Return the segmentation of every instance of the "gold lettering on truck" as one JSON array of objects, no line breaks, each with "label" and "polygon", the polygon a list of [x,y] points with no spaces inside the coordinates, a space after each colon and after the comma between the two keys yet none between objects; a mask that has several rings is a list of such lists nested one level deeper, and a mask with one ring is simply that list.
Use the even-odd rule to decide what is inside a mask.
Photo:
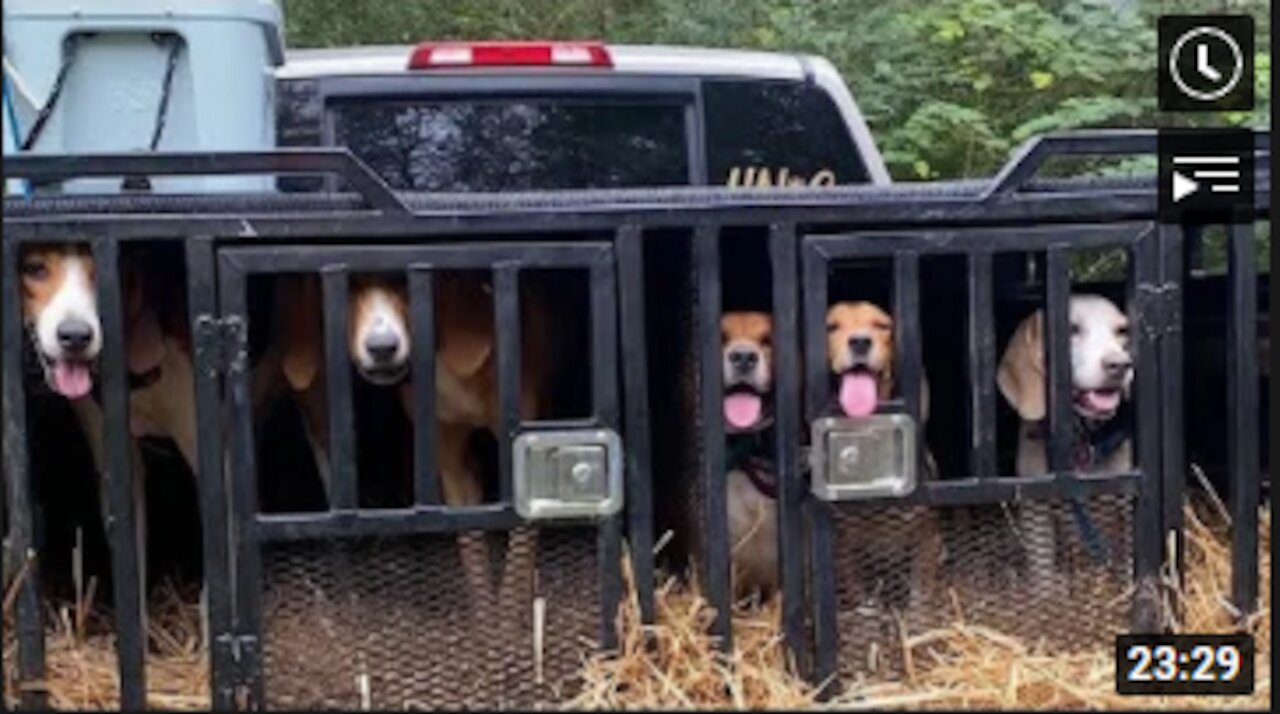
[{"label": "gold lettering on truck", "polygon": [[735,166],[730,168],[726,183],[727,187],[830,187],[836,185],[836,176],[831,169],[822,169],[807,177],[801,174],[791,172],[790,167],[780,167],[775,171],[767,167],[746,166],[748,167]]}]

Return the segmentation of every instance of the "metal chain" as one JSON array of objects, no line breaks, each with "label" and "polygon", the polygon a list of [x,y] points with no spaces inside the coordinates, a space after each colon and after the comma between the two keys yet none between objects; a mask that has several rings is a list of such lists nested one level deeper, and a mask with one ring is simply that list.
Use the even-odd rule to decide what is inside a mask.
[{"label": "metal chain", "polygon": [[39,111],[31,129],[21,146],[22,151],[30,150],[39,138],[61,95],[70,69],[74,61],[77,52],[80,36],[73,34],[66,38],[64,56],[49,97]]}]

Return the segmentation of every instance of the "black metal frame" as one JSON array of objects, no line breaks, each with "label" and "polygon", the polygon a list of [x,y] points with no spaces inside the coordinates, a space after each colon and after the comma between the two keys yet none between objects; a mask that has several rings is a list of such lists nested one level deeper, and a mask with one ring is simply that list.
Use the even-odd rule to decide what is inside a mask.
[{"label": "black metal frame", "polygon": [[[831,682],[837,670],[838,635],[833,550],[835,512],[900,504],[933,506],[1079,498],[1105,493],[1136,494],[1134,567],[1139,597],[1155,598],[1160,562],[1160,385],[1156,357],[1159,333],[1150,329],[1152,290],[1155,286],[1157,234],[1154,224],[1129,222],[1103,225],[1020,226],[911,232],[868,232],[807,236],[801,245],[804,298],[805,412],[807,421],[819,419],[831,402],[826,351],[825,317],[829,303],[828,278],[840,260],[891,258],[893,266],[893,302],[886,307],[895,318],[895,380],[900,396],[879,409],[907,413],[920,424],[922,384],[919,265],[925,256],[957,254],[967,257],[969,300],[968,340],[977,352],[967,361],[972,389],[970,408],[977,417],[971,421],[970,473],[965,477],[938,474],[936,480],[923,480],[911,495],[832,504],[808,496],[802,506],[811,523],[816,681]],[[1074,416],[1071,408],[1068,304],[1070,295],[1069,250],[1120,247],[1129,252],[1128,311],[1134,328],[1136,467],[1117,475],[1083,475],[1069,466]],[[1018,478],[999,473],[995,466],[995,318],[991,296],[993,255],[1002,252],[1045,252],[1045,362],[1048,379],[1048,475]],[[1155,601],[1135,601],[1133,628],[1139,632],[1155,629]]]},{"label": "black metal frame", "polygon": [[[234,360],[227,378],[227,402],[231,405],[232,511],[237,530],[235,577],[236,636],[240,647],[240,686],[247,688],[249,702],[266,702],[261,665],[245,658],[245,646],[256,648],[261,636],[261,546],[278,541],[400,535],[467,530],[508,530],[523,523],[512,505],[511,441],[523,431],[570,426],[607,428],[622,432],[619,388],[617,384],[617,290],[613,246],[607,242],[507,243],[479,242],[424,245],[370,246],[235,246],[218,251],[218,270],[221,321],[248,325],[247,284],[253,274],[319,273],[323,288],[327,401],[330,423],[331,507],[323,512],[268,514],[258,511],[248,363],[242,352]],[[435,374],[434,299],[429,289],[436,270],[492,270],[497,342],[495,346],[501,425],[499,430],[500,496],[497,503],[474,506],[448,506],[441,504],[430,428],[414,429],[414,506],[405,508],[361,509],[357,504],[357,481],[351,375],[345,337],[350,273],[405,271],[411,286],[411,312],[419,329],[413,331],[414,375]],[[523,269],[568,268],[589,272],[590,292],[592,415],[586,420],[526,422],[520,421],[520,342],[519,275]],[[605,650],[616,646],[616,615],[621,596],[621,516],[599,521],[601,608],[600,639]],[[433,379],[415,379],[412,384],[415,415],[433,424],[436,398]]]},{"label": "black metal frame", "polygon": [[[1105,132],[1035,141],[993,181],[826,189],[726,189],[692,188],[475,196],[428,196],[393,192],[358,160],[341,150],[281,150],[269,152],[5,157],[5,176],[50,180],[87,176],[339,173],[358,194],[57,197],[5,199],[4,277],[4,426],[9,522],[16,551],[25,552],[34,542],[26,442],[19,288],[13,268],[21,242],[88,239],[108,266],[120,241],[177,238],[186,242],[197,370],[196,401],[200,414],[199,467],[204,474],[252,473],[245,423],[225,435],[220,426],[222,378],[229,376],[225,403],[235,410],[248,404],[241,357],[244,323],[218,316],[240,314],[241,299],[233,296],[235,259],[215,258],[222,245],[288,241],[413,244],[474,240],[466,254],[502,257],[495,240],[521,245],[531,237],[569,243],[611,235],[617,273],[628,473],[628,520],[642,611],[652,618],[652,511],[648,443],[645,348],[641,246],[646,229],[687,229],[697,251],[700,294],[718,285],[718,229],[745,226],[769,231],[776,339],[782,379],[775,394],[783,523],[781,530],[785,637],[802,662],[806,643],[803,553],[829,560],[831,546],[819,537],[806,549],[797,505],[803,497],[800,461],[802,394],[799,307],[813,292],[785,276],[801,276],[796,236],[840,232],[934,232],[1006,227],[1152,220],[1157,203],[1151,181],[1036,181],[1033,168],[1057,143],[1075,153],[1123,154],[1148,152],[1154,132]],[[254,659],[253,623],[240,616],[246,583],[236,582],[235,607],[227,607],[230,580],[211,578],[252,564],[254,538],[238,537],[229,524],[245,525],[245,478],[235,481],[236,513],[229,515],[222,480],[204,478],[201,495],[210,596],[215,708],[239,705],[234,687]],[[1143,438],[1143,465],[1166,457],[1164,487],[1153,493],[1139,472],[1112,479],[1078,479],[1062,473],[1044,478],[928,484],[908,501],[935,505],[1092,491],[1139,488],[1145,500],[1162,499],[1167,521],[1176,447]],[[509,517],[501,508],[452,514],[423,505],[379,519],[351,512],[299,520],[290,516],[253,519],[253,532],[268,537],[351,534],[370,531],[505,527]],[[125,706],[141,706],[144,691],[138,596],[126,575],[137,563],[130,538],[132,514],[122,509],[115,523],[120,557],[112,558],[125,602],[118,629]],[[1130,309],[1169,311],[1161,323],[1176,331],[1180,316],[1171,308],[1183,275],[1173,249],[1180,232],[1167,226],[1147,248],[1159,251],[1160,272],[1137,276],[1156,291],[1135,294]],[[18,603],[20,670],[25,682],[43,677],[43,635],[37,584],[31,577],[21,585]],[[125,417],[122,346],[111,340],[104,349],[109,414]],[[1234,343],[1248,344],[1251,302],[1242,292],[1250,255],[1239,239]],[[1177,338],[1143,337],[1159,347],[1159,366],[1151,349],[1142,350],[1141,375],[1177,369]],[[130,473],[120,429],[111,452],[113,505],[128,503]],[[1234,414],[1247,415],[1248,375],[1256,368],[1244,350],[1235,350]],[[314,247],[251,248],[274,270],[297,264]],[[1080,245],[1070,239],[1050,245],[1053,304],[1062,309],[1061,251]],[[723,463],[723,431],[717,423],[704,424],[705,464]],[[716,566],[716,576],[705,581],[715,606],[728,613],[727,566]],[[1163,410],[1162,434],[1177,433],[1176,401],[1143,399]],[[1258,180],[1255,215],[1269,215],[1269,179]],[[985,433],[979,428],[980,447],[972,457],[976,474],[989,471]],[[829,532],[827,508],[808,509],[813,533]],[[119,307],[118,284],[100,282],[104,308]],[[1237,529],[1238,551],[1256,550],[1256,530]],[[330,253],[363,268],[368,249]],[[983,390],[974,414],[980,425],[995,396]],[[121,316],[104,309],[104,329],[119,334]],[[990,297],[978,290],[971,307],[984,314]],[[981,283],[988,266],[979,258],[970,280]],[[723,474],[704,466],[702,478],[723,485]],[[703,399],[716,396],[719,379],[703,384]],[[22,705],[42,706],[39,692],[27,692]],[[713,311],[705,304],[699,329],[706,330]],[[980,378],[992,369],[988,359],[974,366]],[[223,439],[231,441],[230,462],[224,465]],[[431,477],[420,473],[419,494],[428,489]],[[1236,460],[1233,471],[1244,474],[1248,457]],[[813,586],[828,589],[819,568]],[[414,448],[429,450],[429,439],[419,438]],[[1269,137],[1259,134],[1259,149],[1268,150]],[[430,280],[423,272],[411,272],[411,281]],[[1162,394],[1180,389],[1166,379]],[[716,627],[727,634],[727,613]],[[991,345],[974,334],[984,352]],[[1237,431],[1238,446],[1250,436]],[[605,530],[617,533],[617,518]],[[1060,334],[1049,341],[1062,349]]]}]

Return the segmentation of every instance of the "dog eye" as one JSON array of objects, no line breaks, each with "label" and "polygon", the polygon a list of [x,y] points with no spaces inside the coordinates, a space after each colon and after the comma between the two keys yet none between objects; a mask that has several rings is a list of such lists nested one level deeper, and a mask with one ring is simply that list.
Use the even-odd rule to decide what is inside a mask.
[{"label": "dog eye", "polygon": [[831,323],[827,323],[826,328],[828,332],[834,332],[837,328],[837,324],[833,322]]},{"label": "dog eye", "polygon": [[23,263],[22,272],[25,277],[37,280],[45,280],[48,276],[48,270],[47,265],[43,262],[38,260],[34,260]]},{"label": "dog eye", "polygon": [[1115,331],[1117,336],[1127,338],[1130,332],[1128,325],[1120,325],[1122,326],[1117,326]]},{"label": "dog eye", "polygon": [[1073,337],[1077,337],[1081,335],[1082,330],[1081,326],[1077,323],[1071,323],[1071,334]]}]

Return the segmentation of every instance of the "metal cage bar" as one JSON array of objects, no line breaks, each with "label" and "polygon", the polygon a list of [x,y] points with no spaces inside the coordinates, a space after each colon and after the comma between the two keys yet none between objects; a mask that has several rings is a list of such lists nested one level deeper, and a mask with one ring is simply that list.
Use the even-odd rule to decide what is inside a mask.
[{"label": "metal cage bar", "polygon": [[969,467],[971,475],[977,478],[989,478],[997,475],[998,469],[996,454],[996,395],[995,382],[997,346],[996,341],[993,290],[993,255],[988,252],[974,252],[968,256],[967,272],[969,369],[969,419],[970,441]]},{"label": "metal cage bar", "polygon": [[807,498],[806,511],[809,516],[809,534],[812,559],[809,564],[815,607],[812,615],[814,651],[811,681],[825,684],[822,694],[823,698],[836,694],[838,687],[837,681],[839,642],[837,588],[834,568],[829,566],[835,562],[834,543],[836,507],[832,504]]},{"label": "metal cage bar", "polygon": [[1073,470],[1071,459],[1071,444],[1073,437],[1073,420],[1070,367],[1070,300],[1069,247],[1055,244],[1046,250],[1045,285],[1044,332],[1045,366],[1047,377],[1047,403],[1048,434],[1046,440],[1048,463],[1051,471],[1058,472]]},{"label": "metal cage bar", "polygon": [[[834,562],[833,543],[835,509],[834,505],[801,495],[800,502],[802,520],[806,526],[812,557],[804,574],[812,589],[811,597],[814,602],[812,617],[813,659],[809,674],[814,682],[832,682],[837,667],[838,635],[835,618],[837,609],[835,573],[832,568],[822,566]],[[826,408],[830,388],[826,358],[826,316],[829,299],[829,269],[828,256],[814,239],[804,239],[801,244],[800,272],[803,289],[800,301],[802,308],[801,320],[803,379],[800,391],[805,423],[810,423],[822,416]],[[823,696],[832,694],[832,690],[825,690]],[[779,372],[778,379],[787,379]]]},{"label": "metal cage bar", "polygon": [[[204,582],[208,620],[210,668],[211,708],[217,711],[233,710],[231,671],[233,659],[229,650],[221,646],[216,638],[232,631],[233,604],[229,545],[230,523],[226,499],[228,486],[223,455],[221,419],[196,419],[197,436],[198,484],[202,518]],[[208,236],[187,241],[185,253],[188,288],[188,318],[193,328],[194,403],[198,415],[223,415],[219,398],[223,332],[216,318],[218,307],[214,240]]]},{"label": "metal cage bar", "polygon": [[694,266],[697,273],[696,293],[695,342],[699,351],[699,397],[702,427],[701,477],[704,488],[704,541],[703,586],[716,614],[710,630],[718,638],[722,651],[732,651],[731,616],[731,555],[728,541],[727,484],[724,422],[719,406],[723,400],[723,378],[720,363],[722,296],[720,253],[720,226],[700,223],[695,229],[693,239]]},{"label": "metal cage bar", "polygon": [[810,422],[819,418],[827,407],[830,388],[828,374],[825,321],[829,300],[829,265],[827,256],[817,243],[807,240],[803,243],[801,262],[803,293],[801,300],[803,307],[803,357],[804,373],[803,388],[805,421]]},{"label": "metal cage bar", "polygon": [[521,365],[522,361],[521,338],[522,329],[519,290],[520,266],[513,262],[503,262],[493,268],[493,279],[495,342],[498,384],[498,397],[500,429],[498,434],[500,474],[500,502],[510,503],[513,496],[512,442],[521,424]]},{"label": "metal cage bar", "polygon": [[350,280],[347,265],[335,264],[321,269],[323,300],[323,335],[325,346],[325,377],[329,439],[329,488],[330,509],[336,511],[351,511],[358,508],[357,461],[350,355],[347,338],[349,313]]},{"label": "metal cage bar", "polygon": [[1232,601],[1241,613],[1252,613],[1257,606],[1258,582],[1259,423],[1259,369],[1257,363],[1257,248],[1252,223],[1228,225],[1228,242],[1229,299],[1227,392],[1229,445],[1228,470],[1231,484],[1230,505],[1232,523],[1231,534],[1233,559],[1232,574]]},{"label": "metal cage bar", "polygon": [[23,303],[20,279],[21,251],[18,242],[2,240],[4,269],[0,273],[0,309],[4,310],[3,331],[3,418],[4,442],[3,457],[8,515],[7,522],[8,556],[18,561],[7,565],[16,581],[8,587],[17,587],[14,613],[18,646],[19,704],[23,709],[40,710],[47,708],[47,694],[42,688],[22,686],[42,682],[45,676],[45,652],[44,625],[40,595],[40,563],[37,551],[30,472],[23,351],[27,344],[22,307]]},{"label": "metal cage bar", "polygon": [[[595,417],[605,426],[616,431],[622,431],[620,402],[617,383],[618,373],[618,283],[614,261],[610,259],[601,259],[589,266],[590,296],[590,318],[592,403]],[[622,597],[621,563],[622,553],[621,545],[624,517],[616,514],[604,520],[599,529],[601,620],[601,645],[606,650],[614,650],[618,644],[617,613]]]},{"label": "metal cage bar", "polygon": [[434,277],[431,266],[422,262],[408,265],[408,287],[411,317],[412,363],[411,367],[413,404],[414,503],[421,506],[432,506],[441,504],[440,482],[437,469],[436,420],[436,341]]},{"label": "metal cage bar", "polygon": [[262,571],[260,547],[262,539],[257,519],[258,501],[253,406],[251,396],[250,373],[246,351],[248,318],[246,273],[226,252],[219,255],[218,297],[223,328],[226,332],[224,347],[234,351],[237,356],[225,365],[224,403],[233,415],[227,433],[227,445],[231,470],[230,484],[233,521],[237,536],[231,552],[235,605],[234,632],[220,637],[219,645],[230,651],[236,664],[237,682],[231,697],[238,708],[255,708],[265,701],[264,683],[259,662],[260,648],[257,638],[262,629],[261,591]]},{"label": "metal cage bar", "polygon": [[111,542],[116,645],[120,678],[120,700],[122,709],[140,709],[146,707],[145,573],[141,570],[139,548],[145,546],[140,528],[145,516],[133,507],[143,504],[141,474],[134,472],[133,442],[129,430],[128,382],[125,357],[124,312],[119,265],[119,242],[100,234],[92,242],[99,313],[102,322],[101,391],[103,426],[104,479],[107,484],[110,508],[108,528]]},{"label": "metal cage bar", "polygon": [[[897,387],[907,412],[918,425],[922,425],[923,409],[923,386],[922,345],[920,323],[921,301],[919,281],[920,255],[914,251],[894,252],[893,259],[893,334],[895,342],[895,367]],[[919,463],[924,464],[924,449],[918,449]],[[922,467],[921,472],[926,479],[930,477]]]},{"label": "metal cage bar", "polygon": [[[1156,285],[1160,275],[1158,232],[1153,228],[1147,228],[1129,254],[1126,288],[1127,311],[1139,328],[1131,333],[1134,376],[1132,389],[1136,410],[1133,451],[1135,464],[1141,473],[1134,515],[1133,565],[1137,588],[1134,597],[1131,619],[1134,632],[1154,632],[1160,627],[1161,602],[1159,583],[1162,550],[1161,521],[1162,506],[1161,495],[1166,464],[1162,463],[1161,381],[1159,352],[1165,317],[1163,308],[1152,311],[1144,302],[1150,303],[1152,293],[1149,287]],[[1156,287],[1156,305],[1168,304],[1165,293]]]},{"label": "metal cage bar", "polygon": [[[1200,243],[1200,232],[1189,227],[1161,225],[1159,229],[1160,286],[1167,296],[1166,328],[1158,347],[1161,381],[1160,388],[1162,415],[1162,469],[1160,530],[1165,561],[1171,565],[1179,588],[1184,573],[1185,549],[1183,507],[1188,473],[1185,435],[1184,354],[1184,320],[1186,292],[1182,287],[1190,277],[1190,270],[1198,268],[1199,259],[1188,256],[1188,242]],[[1174,598],[1170,604],[1176,611],[1170,614],[1180,617],[1180,601]]]},{"label": "metal cage bar", "polygon": [[652,488],[648,478],[652,462],[650,421],[644,268],[643,231],[639,225],[624,225],[616,231],[614,241],[619,283],[618,321],[625,328],[620,331],[621,371],[624,392],[626,460],[627,534],[642,623],[655,623],[654,604],[655,578],[653,560],[654,534],[654,509]]},{"label": "metal cage bar", "polygon": [[770,227],[769,248],[771,266],[774,374],[774,468],[778,486],[778,545],[782,606],[782,629],[788,649],[802,675],[809,670],[805,629],[804,564],[804,535],[801,509],[805,496],[800,453],[802,393],[799,381],[801,368],[799,276],[795,225],[775,224]]}]

